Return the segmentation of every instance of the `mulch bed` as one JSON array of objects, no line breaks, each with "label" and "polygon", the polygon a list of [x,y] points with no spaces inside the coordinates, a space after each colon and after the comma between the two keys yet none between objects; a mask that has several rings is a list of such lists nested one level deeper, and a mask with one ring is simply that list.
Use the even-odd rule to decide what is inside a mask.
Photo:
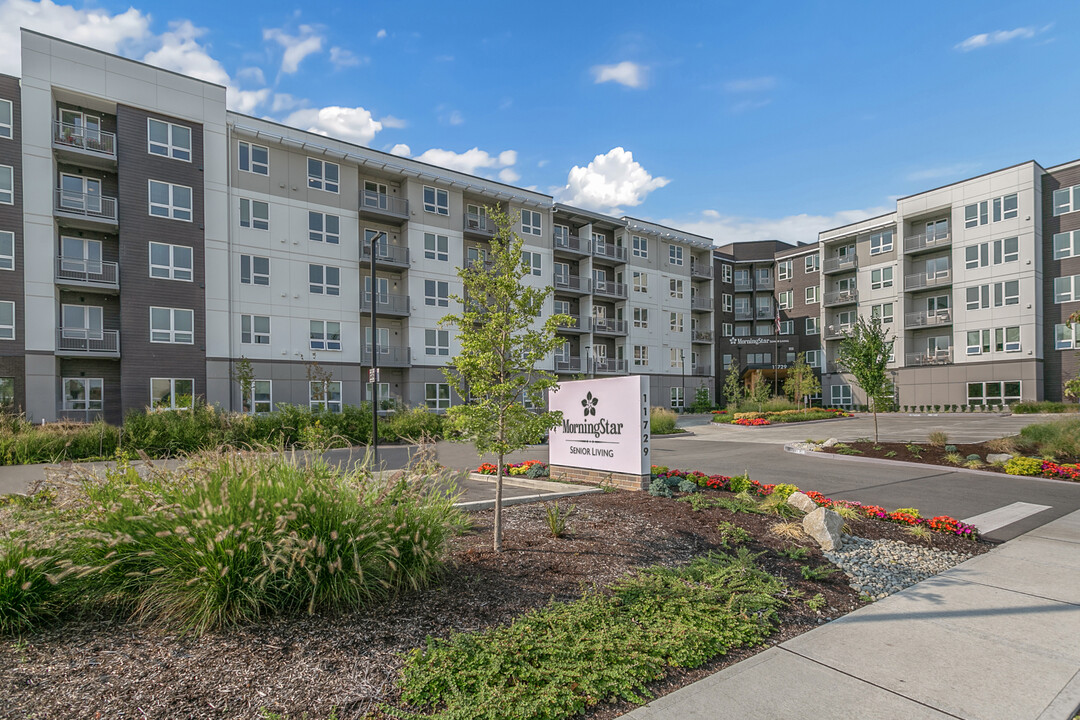
[{"label": "mulch bed", "polygon": [[[955,469],[964,469],[962,465],[954,465],[945,460],[946,452],[943,446],[936,447],[928,444],[915,444],[922,451],[918,454],[912,453],[907,443],[860,441],[843,442],[844,445],[862,451],[854,456],[937,465]],[[958,453],[966,459],[968,455],[977,454],[985,462],[987,455],[1004,452],[991,440],[990,442],[967,444],[955,444]],[[976,469],[1005,474],[1004,468],[1000,466],[984,465]],[[837,447],[823,448],[822,452],[834,454],[851,454],[838,452]]]},{"label": "mulch bed", "polygon": [[[103,617],[70,618],[21,639],[5,639],[0,646],[0,718],[262,718],[261,709],[320,720],[336,709],[340,719],[369,717],[376,703],[395,701],[394,681],[401,664],[399,653],[423,645],[427,636],[445,637],[453,631],[473,631],[506,622],[551,600],[573,600],[591,586],[608,584],[634,568],[657,564],[678,565],[721,546],[717,523],[729,520],[754,535],[753,550],[764,553],[758,563],[810,597],[820,592],[829,604],[820,612],[809,611],[803,602],[793,602],[781,611],[782,625],[771,641],[779,643],[863,605],[840,572],[824,583],[803,580],[799,567],[826,562],[813,542],[808,560],[792,561],[774,552],[793,543],[767,534],[778,518],[712,509],[696,513],[686,504],[630,491],[582,496],[573,500],[578,512],[571,518],[572,537],[550,539],[541,504],[519,505],[504,509],[504,553],[491,552],[492,511],[474,513],[475,531],[453,541],[447,569],[440,585],[356,612],[333,617],[270,618],[264,623],[195,638],[180,637],[167,629]],[[764,649],[739,650],[692,671],[675,671],[650,687],[657,696],[670,692]],[[913,540],[899,525],[859,519],[849,523],[851,532],[862,537]],[[991,546],[937,533],[925,542],[936,548],[976,553]],[[626,702],[597,707],[589,716],[607,720],[632,709]]]}]

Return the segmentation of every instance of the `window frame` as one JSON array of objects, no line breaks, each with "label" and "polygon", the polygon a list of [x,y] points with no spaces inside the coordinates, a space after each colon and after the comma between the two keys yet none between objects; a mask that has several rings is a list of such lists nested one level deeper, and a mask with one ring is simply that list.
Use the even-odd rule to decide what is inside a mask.
[{"label": "window frame", "polygon": [[[422,191],[422,198],[424,211],[430,213],[449,217],[449,195],[447,190],[431,186],[424,185]],[[428,203],[428,192],[430,189],[432,196],[432,201]]]},{"label": "window frame", "polygon": [[17,310],[15,301],[0,300],[0,307],[5,307],[10,306],[11,324],[0,324],[0,340],[16,340]]},{"label": "window frame", "polygon": [[[340,352],[342,348],[341,331],[341,325],[340,321],[332,321],[309,319],[309,349],[314,350],[322,350],[330,352]],[[331,324],[337,326],[336,331],[337,340],[330,340],[331,333],[330,328]],[[321,329],[316,332],[315,327],[316,323]],[[314,335],[319,335],[321,339],[317,339]]]},{"label": "window frame", "polygon": [[[16,244],[14,231],[0,230],[0,270],[14,271],[16,258]],[[10,242],[10,252],[4,250],[5,238]]]},{"label": "window frame", "polygon": [[649,257],[648,244],[648,238],[643,236],[632,235],[632,256],[646,259]]},{"label": "window frame", "polygon": [[893,251],[894,246],[894,235],[893,230],[889,229],[870,234],[870,255],[873,256]]},{"label": "window frame", "polygon": [[820,287],[817,285],[814,285],[805,287],[804,298],[804,304],[808,305],[819,304],[820,302]]},{"label": "window frame", "polygon": [[13,139],[14,129],[14,110],[13,101],[6,99],[0,99],[0,107],[7,105],[7,122],[0,121],[0,139]]},{"label": "window frame", "polygon": [[6,174],[7,178],[8,188],[6,189],[0,184],[0,205],[14,205],[14,170],[13,166],[5,165],[0,165],[0,180]]},{"label": "window frame", "polygon": [[[271,266],[269,257],[244,254],[240,255],[239,269],[240,273],[240,284],[269,287],[271,274]],[[266,262],[266,273],[260,272],[256,267],[256,260],[261,260]]]},{"label": "window frame", "polygon": [[649,325],[649,308],[639,307],[634,307],[632,310],[632,320],[634,328],[648,329]]},{"label": "window frame", "polygon": [[[449,258],[449,236],[435,233],[424,232],[424,249],[425,259],[435,260],[441,262],[448,262]],[[431,241],[431,246],[429,250],[429,238]]]},{"label": "window frame", "polygon": [[[260,145],[246,141],[238,141],[238,167],[239,171],[265,176],[269,177],[270,155],[269,147]],[[254,157],[254,153],[255,147],[265,151],[267,161],[263,162],[256,161]],[[245,146],[247,147],[247,159],[246,163],[242,153]],[[247,167],[243,166],[247,163]]]},{"label": "window frame", "polygon": [[793,262],[789,258],[788,260],[777,261],[777,281],[790,280],[793,276]]},{"label": "window frame", "polygon": [[646,294],[648,293],[648,273],[636,270],[632,272],[632,281],[634,292]]},{"label": "window frame", "polygon": [[[309,396],[309,410],[334,414],[341,413],[343,404],[342,385],[342,380],[310,380],[308,384]],[[321,399],[315,395],[322,395]],[[321,385],[321,389],[316,388]]]},{"label": "window frame", "polygon": [[669,299],[685,299],[685,286],[683,280],[678,278],[669,278]]},{"label": "window frame", "polygon": [[[340,244],[340,216],[313,210],[309,210],[309,220],[308,225],[309,241],[338,245]],[[337,226],[336,232],[331,232],[329,227],[331,218]],[[318,218],[318,228],[313,227],[313,221]]]},{"label": "window frame", "polygon": [[543,230],[542,214],[538,211],[522,208],[520,211],[520,224],[522,233],[535,236],[542,236]]},{"label": "window frame", "polygon": [[820,317],[805,317],[804,334],[808,336],[820,334]]},{"label": "window frame", "polygon": [[725,263],[721,265],[722,274],[722,282],[729,283],[733,283],[733,265]]},{"label": "window frame", "polygon": [[435,307],[449,307],[449,285],[448,281],[432,279],[424,279],[425,293],[425,305]]},{"label": "window frame", "polygon": [[811,253],[806,256],[804,262],[804,273],[809,274],[818,273],[820,270],[820,253]]},{"label": "window frame", "polygon": [[445,411],[452,406],[452,397],[449,383],[425,383],[425,404],[428,409],[437,412],[441,410]]},{"label": "window frame", "polygon": [[669,265],[678,266],[684,266],[684,248],[681,246],[673,244],[669,244],[669,254],[668,261]]},{"label": "window frame", "polygon": [[778,293],[777,299],[778,303],[778,308],[781,310],[791,310],[794,306],[794,295],[793,290],[786,290]]},{"label": "window frame", "polygon": [[[150,406],[153,411],[173,411],[178,410],[193,409],[195,402],[195,387],[194,378],[175,378],[153,377],[150,380]],[[169,383],[169,407],[163,407],[157,403],[154,392],[154,386],[155,382],[163,382],[166,381]],[[191,405],[187,406],[178,406],[175,401],[178,393],[177,382],[185,382],[190,383],[190,393],[179,393],[191,396]]]},{"label": "window frame", "polygon": [[685,325],[683,315],[683,313],[675,312],[669,312],[669,331],[681,333],[684,332]]},{"label": "window frame", "polygon": [[1077,348],[1076,337],[1076,326],[1071,326],[1067,323],[1055,324],[1055,350],[1071,350]]},{"label": "window frame", "polygon": [[[184,222],[193,222],[194,208],[194,195],[192,187],[152,179],[148,179],[148,215],[155,218],[176,220]],[[156,203],[153,199],[153,193],[155,184],[168,188],[169,200],[167,205]],[[188,190],[190,205],[186,208],[176,204],[175,192],[178,188]],[[163,208],[166,214],[154,213],[155,208]],[[181,213],[187,213],[185,218]]]},{"label": "window frame", "polygon": [[730,293],[722,293],[722,312],[733,312],[733,295]]},{"label": "window frame", "polygon": [[[193,282],[194,272],[194,248],[184,245],[151,241],[148,245],[148,274],[149,278],[189,282]],[[169,265],[154,264],[154,246],[168,248],[169,260]],[[177,249],[185,250],[188,254],[190,263],[187,267],[179,266],[176,261]],[[165,269],[166,275],[155,274],[155,269]],[[187,277],[182,277],[177,275],[186,272]]]},{"label": "window frame", "polygon": [[[254,415],[267,414],[273,412],[273,383],[272,379],[260,379],[256,378],[251,381],[251,386],[249,390],[249,398],[250,408],[243,411]],[[258,388],[260,383],[266,383],[266,390],[265,394],[267,399],[263,400],[256,399],[259,394]],[[265,409],[260,409],[260,405],[265,405]]]},{"label": "window frame", "polygon": [[670,390],[670,407],[674,409],[685,409],[685,397],[684,388],[681,386],[672,386]]},{"label": "window frame", "polygon": [[[892,265],[886,267],[871,269],[871,290],[878,290],[893,287],[894,283],[894,270]],[[878,277],[878,281],[874,280],[875,273]],[[886,280],[886,273],[888,277]]]},{"label": "window frame", "polygon": [[[267,316],[248,314],[241,314],[241,344],[267,345],[271,345],[271,317]],[[257,326],[257,321],[265,320],[265,331],[261,331]]]},{"label": "window frame", "polygon": [[[151,155],[191,163],[193,156],[193,132],[191,127],[178,124],[152,117],[147,117],[147,152]],[[164,144],[153,140],[151,136],[151,128],[154,122],[165,126],[168,139]],[[174,132],[177,129],[185,130],[188,134],[188,147],[185,148],[175,143]],[[187,157],[177,157],[177,151],[186,152]],[[163,148],[165,152],[154,152],[154,146]]]},{"label": "window frame", "polygon": [[[258,230],[269,231],[270,224],[269,211],[269,202],[256,200],[243,197],[239,199],[239,213],[238,218],[240,227]],[[265,210],[265,217],[258,217],[256,210]]]},{"label": "window frame", "polygon": [[[308,156],[306,165],[307,173],[307,188],[328,192],[334,194],[339,194],[341,177],[340,168],[340,164],[326,160],[319,159]],[[336,179],[331,181],[328,176],[328,169],[333,167]],[[313,163],[318,163],[319,174],[313,174]]]},{"label": "window frame", "polygon": [[[338,297],[341,293],[341,268],[334,265],[325,265],[317,263],[308,263],[308,274],[309,294],[316,294],[328,297]],[[317,281],[313,276],[317,268],[319,277]],[[336,274],[336,282],[331,281],[331,274]]]},{"label": "window frame", "polygon": [[[62,408],[66,411],[83,411],[87,412],[102,411],[104,407],[104,390],[103,377],[63,377],[61,382],[62,402]],[[70,398],[68,391],[69,383],[80,383],[83,387],[83,399]],[[91,396],[95,388],[95,383],[99,398],[95,401]],[[97,407],[91,406],[95,403]]]},{"label": "window frame", "polygon": [[[149,309],[150,343],[159,344],[174,344],[193,345],[195,333],[195,317],[193,309],[158,306],[151,306]],[[169,312],[169,328],[154,328],[154,310]],[[190,314],[190,330],[177,330],[177,317],[184,313]],[[169,339],[155,339],[155,333],[165,336]],[[188,340],[180,339],[185,336],[190,336]]]}]

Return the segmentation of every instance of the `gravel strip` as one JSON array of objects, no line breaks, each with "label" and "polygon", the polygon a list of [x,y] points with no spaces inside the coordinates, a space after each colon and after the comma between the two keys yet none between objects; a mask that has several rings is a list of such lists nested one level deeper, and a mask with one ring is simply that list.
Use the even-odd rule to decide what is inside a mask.
[{"label": "gravel strip", "polygon": [[842,569],[850,579],[849,585],[856,591],[873,599],[880,599],[950,568],[972,557],[968,554],[933,549],[904,542],[884,539],[872,540],[844,534],[842,550],[822,553],[827,559]]}]

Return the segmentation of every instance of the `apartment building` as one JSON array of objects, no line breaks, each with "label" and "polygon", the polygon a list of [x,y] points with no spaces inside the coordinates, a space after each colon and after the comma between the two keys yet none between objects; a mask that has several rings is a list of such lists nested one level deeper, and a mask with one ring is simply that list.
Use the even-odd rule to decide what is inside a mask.
[{"label": "apartment building", "polygon": [[[367,372],[378,353],[380,397],[442,410],[457,402],[441,370],[459,349],[453,329],[438,325],[463,290],[456,271],[464,264],[487,262],[494,230],[487,208],[498,207],[512,216],[533,273],[524,282],[557,290],[545,312],[568,311],[579,323],[562,331],[566,341],[548,367],[564,375],[648,374],[657,403],[681,406],[700,384],[712,386],[712,240],[634,219],[605,216],[554,203],[547,195],[387,154],[225,110],[225,88],[23,30],[23,78],[0,77],[0,401],[14,403],[36,419],[99,416],[116,423],[130,409],[184,407],[196,397],[236,410],[244,405],[232,374],[240,357],[251,361],[255,377],[247,410],[266,411],[283,402],[335,409],[371,398]],[[373,337],[370,315],[373,304],[378,321]]]}]

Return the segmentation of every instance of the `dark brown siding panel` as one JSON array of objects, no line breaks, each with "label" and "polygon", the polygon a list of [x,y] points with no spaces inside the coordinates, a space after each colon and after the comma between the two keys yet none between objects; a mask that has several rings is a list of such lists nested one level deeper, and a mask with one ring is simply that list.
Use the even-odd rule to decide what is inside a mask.
[{"label": "dark brown siding panel", "polygon": [[25,408],[25,361],[23,356],[4,355],[0,355],[0,377],[5,378],[10,377],[14,379],[14,388],[15,406],[16,410],[21,410]]},{"label": "dark brown siding panel", "polygon": [[[150,378],[194,378],[196,394],[206,396],[203,195],[203,133],[200,125],[121,105],[117,110],[117,139],[119,174],[120,273],[122,298],[121,317],[121,339],[122,403],[124,410],[145,408],[150,398]],[[147,117],[154,117],[192,128],[192,163],[152,155],[147,152]],[[194,281],[186,282],[149,278],[149,244],[150,240],[193,247]],[[150,343],[149,338],[149,310],[151,306],[194,310],[194,345]],[[150,179],[191,187],[193,192],[192,222],[151,217],[147,208]]]},{"label": "dark brown siding panel", "polygon": [[1044,390],[1045,400],[1063,400],[1063,383],[1077,374],[1080,364],[1076,350],[1055,350],[1055,326],[1066,322],[1070,314],[1080,310],[1080,302],[1075,301],[1061,304],[1054,303],[1054,278],[1080,274],[1080,256],[1057,260],[1053,259],[1053,238],[1055,234],[1080,229],[1080,212],[1068,213],[1057,217],[1053,217],[1053,191],[1061,188],[1080,185],[1080,166],[1043,176],[1042,200],[1043,204],[1043,267],[1044,349]]},{"label": "dark brown siding panel", "polygon": [[59,365],[57,398],[59,403],[63,404],[63,379],[68,378],[102,378],[102,383],[104,418],[109,423],[118,424],[122,423],[121,394],[121,367],[118,361],[104,359],[61,359]]},{"label": "dark brown siding panel", "polygon": [[26,324],[24,314],[23,198],[22,168],[21,91],[18,79],[0,74],[0,98],[11,101],[13,112],[12,139],[0,138],[0,164],[13,167],[14,196],[12,205],[0,205],[0,230],[13,232],[15,239],[15,265],[13,271],[0,270],[0,301],[13,301],[15,305],[15,340],[0,340],[0,377],[15,377],[15,401],[18,406],[25,407],[25,388],[24,361]]}]

